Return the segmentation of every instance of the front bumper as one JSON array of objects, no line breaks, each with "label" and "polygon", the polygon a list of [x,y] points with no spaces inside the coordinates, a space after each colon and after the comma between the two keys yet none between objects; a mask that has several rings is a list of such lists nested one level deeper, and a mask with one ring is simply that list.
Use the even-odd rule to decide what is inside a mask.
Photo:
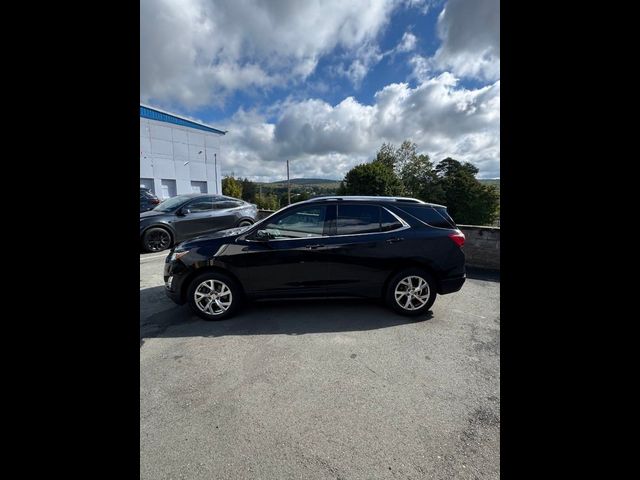
[{"label": "front bumper", "polygon": [[182,284],[188,272],[184,264],[178,261],[171,262],[168,256],[164,266],[164,272],[165,292],[168,297],[176,303],[180,305],[186,303],[182,293]]}]

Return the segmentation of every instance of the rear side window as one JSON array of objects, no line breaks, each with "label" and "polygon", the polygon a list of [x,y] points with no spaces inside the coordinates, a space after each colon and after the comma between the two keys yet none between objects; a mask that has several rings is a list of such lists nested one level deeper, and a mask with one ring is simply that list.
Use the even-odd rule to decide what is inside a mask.
[{"label": "rear side window", "polygon": [[404,225],[393,215],[385,209],[381,207],[381,215],[380,219],[381,227],[381,231],[385,232],[395,230],[400,228]]},{"label": "rear side window", "polygon": [[441,207],[421,206],[408,206],[404,205],[399,208],[427,224],[434,227],[451,229],[456,227],[456,225],[452,218],[448,215],[446,208]]},{"label": "rear side window", "polygon": [[228,201],[219,202],[221,203],[217,204],[217,208],[236,208],[242,206],[242,202],[231,200],[226,200]]},{"label": "rear side window", "polygon": [[371,233],[380,232],[380,210],[378,206],[364,205],[338,205],[337,230],[338,235]]},{"label": "rear side window", "polygon": [[338,211],[336,225],[336,235],[343,235],[373,233],[384,232],[393,230],[403,227],[402,223],[386,210],[378,206],[370,205],[338,205]]},{"label": "rear side window", "polygon": [[190,211],[195,212],[199,212],[212,210],[213,206],[212,201],[213,203],[213,197],[205,197],[194,201],[188,204],[187,207]]}]

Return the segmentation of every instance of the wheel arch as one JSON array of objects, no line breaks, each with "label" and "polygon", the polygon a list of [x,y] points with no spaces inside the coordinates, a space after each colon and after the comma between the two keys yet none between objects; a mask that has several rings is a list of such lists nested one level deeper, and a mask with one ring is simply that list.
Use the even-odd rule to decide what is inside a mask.
[{"label": "wheel arch", "polygon": [[155,223],[157,224],[152,224],[144,228],[140,233],[140,241],[142,242],[145,234],[149,229],[154,228],[162,228],[168,232],[171,238],[171,245],[175,244],[176,240],[176,232],[172,227],[167,224],[163,223]]},{"label": "wheel arch", "polygon": [[187,302],[187,294],[189,287],[195,278],[203,273],[214,272],[226,275],[235,281],[239,287],[243,296],[246,296],[246,294],[244,286],[237,276],[228,270],[218,266],[205,266],[194,270],[187,275],[181,284],[180,297],[182,301]]},{"label": "wheel arch", "polygon": [[436,284],[437,293],[441,290],[440,277],[435,269],[427,263],[414,260],[405,260],[398,264],[398,265],[385,279],[381,292],[381,296],[385,297],[391,279],[401,271],[411,268],[418,268],[430,274]]}]

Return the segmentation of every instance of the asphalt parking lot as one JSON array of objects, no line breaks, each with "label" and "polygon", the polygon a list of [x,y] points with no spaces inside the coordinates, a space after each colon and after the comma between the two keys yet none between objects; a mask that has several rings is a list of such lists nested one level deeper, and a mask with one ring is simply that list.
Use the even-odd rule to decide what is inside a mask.
[{"label": "asphalt parking lot", "polygon": [[355,300],[265,302],[250,304],[231,320],[208,323],[189,313],[188,307],[178,307],[164,296],[162,273],[165,254],[140,254],[140,479],[499,479],[500,408],[500,284],[497,275],[475,272],[460,292],[437,298],[430,314],[417,321],[401,317],[377,303]]}]

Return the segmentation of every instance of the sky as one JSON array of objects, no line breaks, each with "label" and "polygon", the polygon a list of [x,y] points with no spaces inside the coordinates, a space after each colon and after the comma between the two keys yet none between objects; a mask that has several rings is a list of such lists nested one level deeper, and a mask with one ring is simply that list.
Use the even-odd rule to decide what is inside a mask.
[{"label": "sky", "polygon": [[221,143],[219,157],[223,174],[245,177],[255,181],[274,181],[286,178],[286,160],[290,160],[291,177],[340,179],[355,165],[372,160],[383,142],[399,146],[405,138],[416,143],[418,152],[428,155],[434,163],[448,157],[473,163],[479,170],[478,178],[500,178],[500,59],[499,0],[140,0],[140,101],[228,131]]}]

